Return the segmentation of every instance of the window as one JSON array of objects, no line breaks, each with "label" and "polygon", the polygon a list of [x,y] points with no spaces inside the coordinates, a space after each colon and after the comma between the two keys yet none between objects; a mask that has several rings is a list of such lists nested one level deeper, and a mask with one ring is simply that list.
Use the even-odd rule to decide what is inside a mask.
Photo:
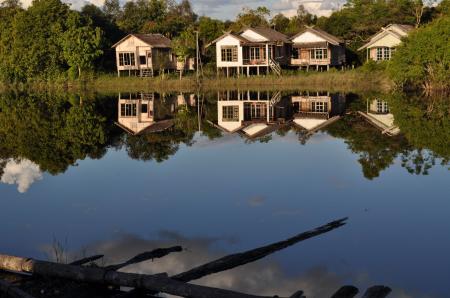
[{"label": "window", "polygon": [[146,63],[146,57],[144,55],[140,55],[142,56],[139,56],[140,60],[140,64],[143,65],[147,64]]},{"label": "window", "polygon": [[328,112],[328,103],[326,102],[312,102],[312,111],[315,112]]},{"label": "window", "polygon": [[292,59],[299,59],[300,57],[299,52],[300,52],[299,48],[293,48],[292,51]]},{"label": "window", "polygon": [[250,59],[253,60],[260,60],[261,58],[261,52],[259,47],[251,47],[250,50]]},{"label": "window", "polygon": [[389,113],[389,109],[388,105],[386,101],[378,100],[377,101],[377,113],[382,113],[380,114]]},{"label": "window", "polygon": [[146,104],[141,104],[141,113],[146,113],[144,114],[148,113],[148,105]]},{"label": "window", "polygon": [[237,62],[238,60],[237,46],[222,46],[221,49],[221,61],[226,62]]},{"label": "window", "polygon": [[232,121],[234,122],[239,121],[239,106],[235,105],[237,106],[223,106],[222,113],[223,111],[222,117],[223,121],[227,121],[231,122]]},{"label": "window", "polygon": [[134,53],[129,52],[127,53],[119,53],[119,66],[130,66],[135,65],[135,57]]},{"label": "window", "polygon": [[324,59],[328,59],[328,49],[313,49],[311,52],[311,59],[320,60]]},{"label": "window", "polygon": [[386,47],[379,47],[377,48],[376,49],[376,61],[389,60],[391,59],[391,55],[393,51],[393,49]]},{"label": "window", "polygon": [[132,117],[137,115],[136,110],[136,104],[134,103],[132,104],[121,104],[121,116],[124,117]]},{"label": "window", "polygon": [[391,56],[391,53],[390,48],[384,48],[384,52],[383,56],[384,60],[390,60]]},{"label": "window", "polygon": [[265,103],[246,103],[244,106],[244,116],[245,120],[262,119],[266,118],[266,109],[267,107]]}]

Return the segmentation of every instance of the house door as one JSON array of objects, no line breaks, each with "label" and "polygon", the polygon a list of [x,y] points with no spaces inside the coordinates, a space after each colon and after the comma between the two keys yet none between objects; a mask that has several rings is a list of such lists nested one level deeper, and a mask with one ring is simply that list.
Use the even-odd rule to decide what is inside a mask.
[{"label": "house door", "polygon": [[152,66],[152,50],[148,50],[146,51],[147,63],[147,68],[151,68]]},{"label": "house door", "polygon": [[309,60],[310,58],[310,54],[309,50],[303,49],[301,49],[301,57],[299,57],[303,60]]}]

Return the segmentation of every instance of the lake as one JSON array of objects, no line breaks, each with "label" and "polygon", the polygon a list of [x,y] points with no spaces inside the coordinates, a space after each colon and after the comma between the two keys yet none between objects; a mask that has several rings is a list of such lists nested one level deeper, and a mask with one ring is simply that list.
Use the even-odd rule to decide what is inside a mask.
[{"label": "lake", "polygon": [[185,93],[48,94],[12,93],[0,95],[0,217],[0,253],[54,260],[56,250],[63,261],[97,253],[106,254],[106,262],[118,262],[144,251],[169,245],[181,245],[188,250],[156,261],[132,266],[129,271],[147,273],[168,272],[174,274],[227,254],[241,251],[286,238],[342,217],[349,217],[347,226],[298,244],[260,261],[199,280],[203,284],[256,294],[289,295],[301,288],[310,297],[325,297],[344,284],[351,284],[363,289],[379,283],[393,288],[392,297],[448,297],[450,292],[450,195],[449,159],[450,155],[450,99],[424,99],[398,95],[335,93],[320,91],[275,91],[227,90],[203,94]]}]

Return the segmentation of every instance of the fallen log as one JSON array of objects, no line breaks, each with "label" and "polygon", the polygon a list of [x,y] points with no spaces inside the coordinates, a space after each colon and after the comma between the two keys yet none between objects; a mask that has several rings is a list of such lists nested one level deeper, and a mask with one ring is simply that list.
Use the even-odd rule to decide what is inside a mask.
[{"label": "fallen log", "polygon": [[149,260],[152,260],[156,258],[160,258],[165,256],[173,252],[180,252],[183,250],[181,246],[172,246],[174,247],[164,248],[159,248],[149,252],[145,252],[133,257],[125,262],[119,264],[106,266],[105,269],[110,270],[117,270],[132,264],[134,264]]},{"label": "fallen log", "polygon": [[346,224],[345,221],[349,218],[344,218],[329,223],[309,231],[297,235],[289,239],[264,246],[241,253],[229,255],[219,259],[197,267],[185,272],[172,276],[173,279],[186,282],[198,279],[208,275],[224,271],[249,263],[253,262],[297,243],[325,233],[338,228]]},{"label": "fallen log", "polygon": [[[63,264],[5,255],[0,255],[0,269],[13,271],[30,273],[34,275],[60,278],[84,282],[117,286],[131,287],[137,289],[145,289],[155,293],[160,292],[183,297],[196,298],[205,298],[209,297],[222,298],[260,298],[269,296],[259,296],[241,293],[233,291],[197,285],[186,283],[188,281],[200,278],[204,276],[237,267],[260,259],[275,252],[307,239],[320,235],[345,225],[346,217],[300,234],[291,238],[242,253],[230,255],[198,267],[170,278],[164,275],[149,275],[119,272],[115,270],[118,264],[109,268],[87,267]],[[148,259],[149,253],[139,255],[120,265],[134,263]],[[176,247],[167,251],[159,250],[156,255],[164,255],[180,248]],[[299,291],[290,297],[301,297],[302,293]]]},{"label": "fallen log", "polygon": [[357,295],[359,291],[356,287],[352,286],[343,286],[335,293],[330,297],[333,298],[352,298]]},{"label": "fallen log", "polygon": [[5,297],[20,298],[33,298],[33,296],[32,296],[8,282],[3,280],[0,280],[0,292],[5,294],[7,296]]},{"label": "fallen log", "polygon": [[379,286],[374,286],[367,289],[362,298],[383,298],[387,297],[391,290],[389,287],[378,285]]},{"label": "fallen log", "polygon": [[85,264],[93,262],[104,257],[104,255],[95,255],[93,256],[92,256],[84,258],[71,262],[70,265],[76,265],[80,266]]},{"label": "fallen log", "polygon": [[13,256],[5,255],[0,255],[0,269],[21,272],[26,272],[40,276],[53,277],[98,284],[106,284],[116,286],[139,288],[170,294],[183,297],[196,298],[268,298],[272,296],[261,296],[246,294],[228,290],[191,284],[180,281],[174,280],[168,277],[129,273],[107,270],[103,268],[76,266]]}]

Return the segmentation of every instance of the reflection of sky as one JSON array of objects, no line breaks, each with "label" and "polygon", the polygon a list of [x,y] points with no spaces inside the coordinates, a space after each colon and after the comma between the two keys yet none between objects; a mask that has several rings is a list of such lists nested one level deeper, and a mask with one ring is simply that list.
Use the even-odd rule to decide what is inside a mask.
[{"label": "reflection of sky", "polygon": [[267,144],[254,143],[247,144],[237,135],[210,143],[201,137],[193,147],[181,147],[179,152],[163,163],[131,161],[124,150],[117,151],[111,150],[102,160],[84,160],[61,176],[49,177],[34,185],[22,200],[13,186],[0,184],[2,225],[0,225],[0,236],[8,235],[8,242],[0,242],[0,252],[44,257],[39,248],[51,242],[53,237],[62,240],[67,237],[70,248],[80,249],[93,243],[105,243],[124,234],[131,234],[138,238],[154,239],[161,230],[178,232],[187,239],[200,238],[233,239],[211,243],[209,248],[229,252],[235,252],[284,238],[343,216],[350,216],[349,224],[339,230],[295,246],[273,256],[267,262],[276,264],[273,275],[288,277],[293,280],[298,277],[307,279],[309,273],[319,269],[332,280],[363,286],[367,283],[389,285],[412,292],[429,293],[442,297],[449,292],[450,260],[447,256],[450,246],[450,228],[448,224],[448,171],[443,167],[433,167],[429,176],[412,176],[397,163],[386,170],[377,179],[370,181],[363,177],[357,156],[351,153],[343,142],[323,134],[316,134],[304,145],[299,144],[296,136],[290,133],[285,138],[276,137]]}]

